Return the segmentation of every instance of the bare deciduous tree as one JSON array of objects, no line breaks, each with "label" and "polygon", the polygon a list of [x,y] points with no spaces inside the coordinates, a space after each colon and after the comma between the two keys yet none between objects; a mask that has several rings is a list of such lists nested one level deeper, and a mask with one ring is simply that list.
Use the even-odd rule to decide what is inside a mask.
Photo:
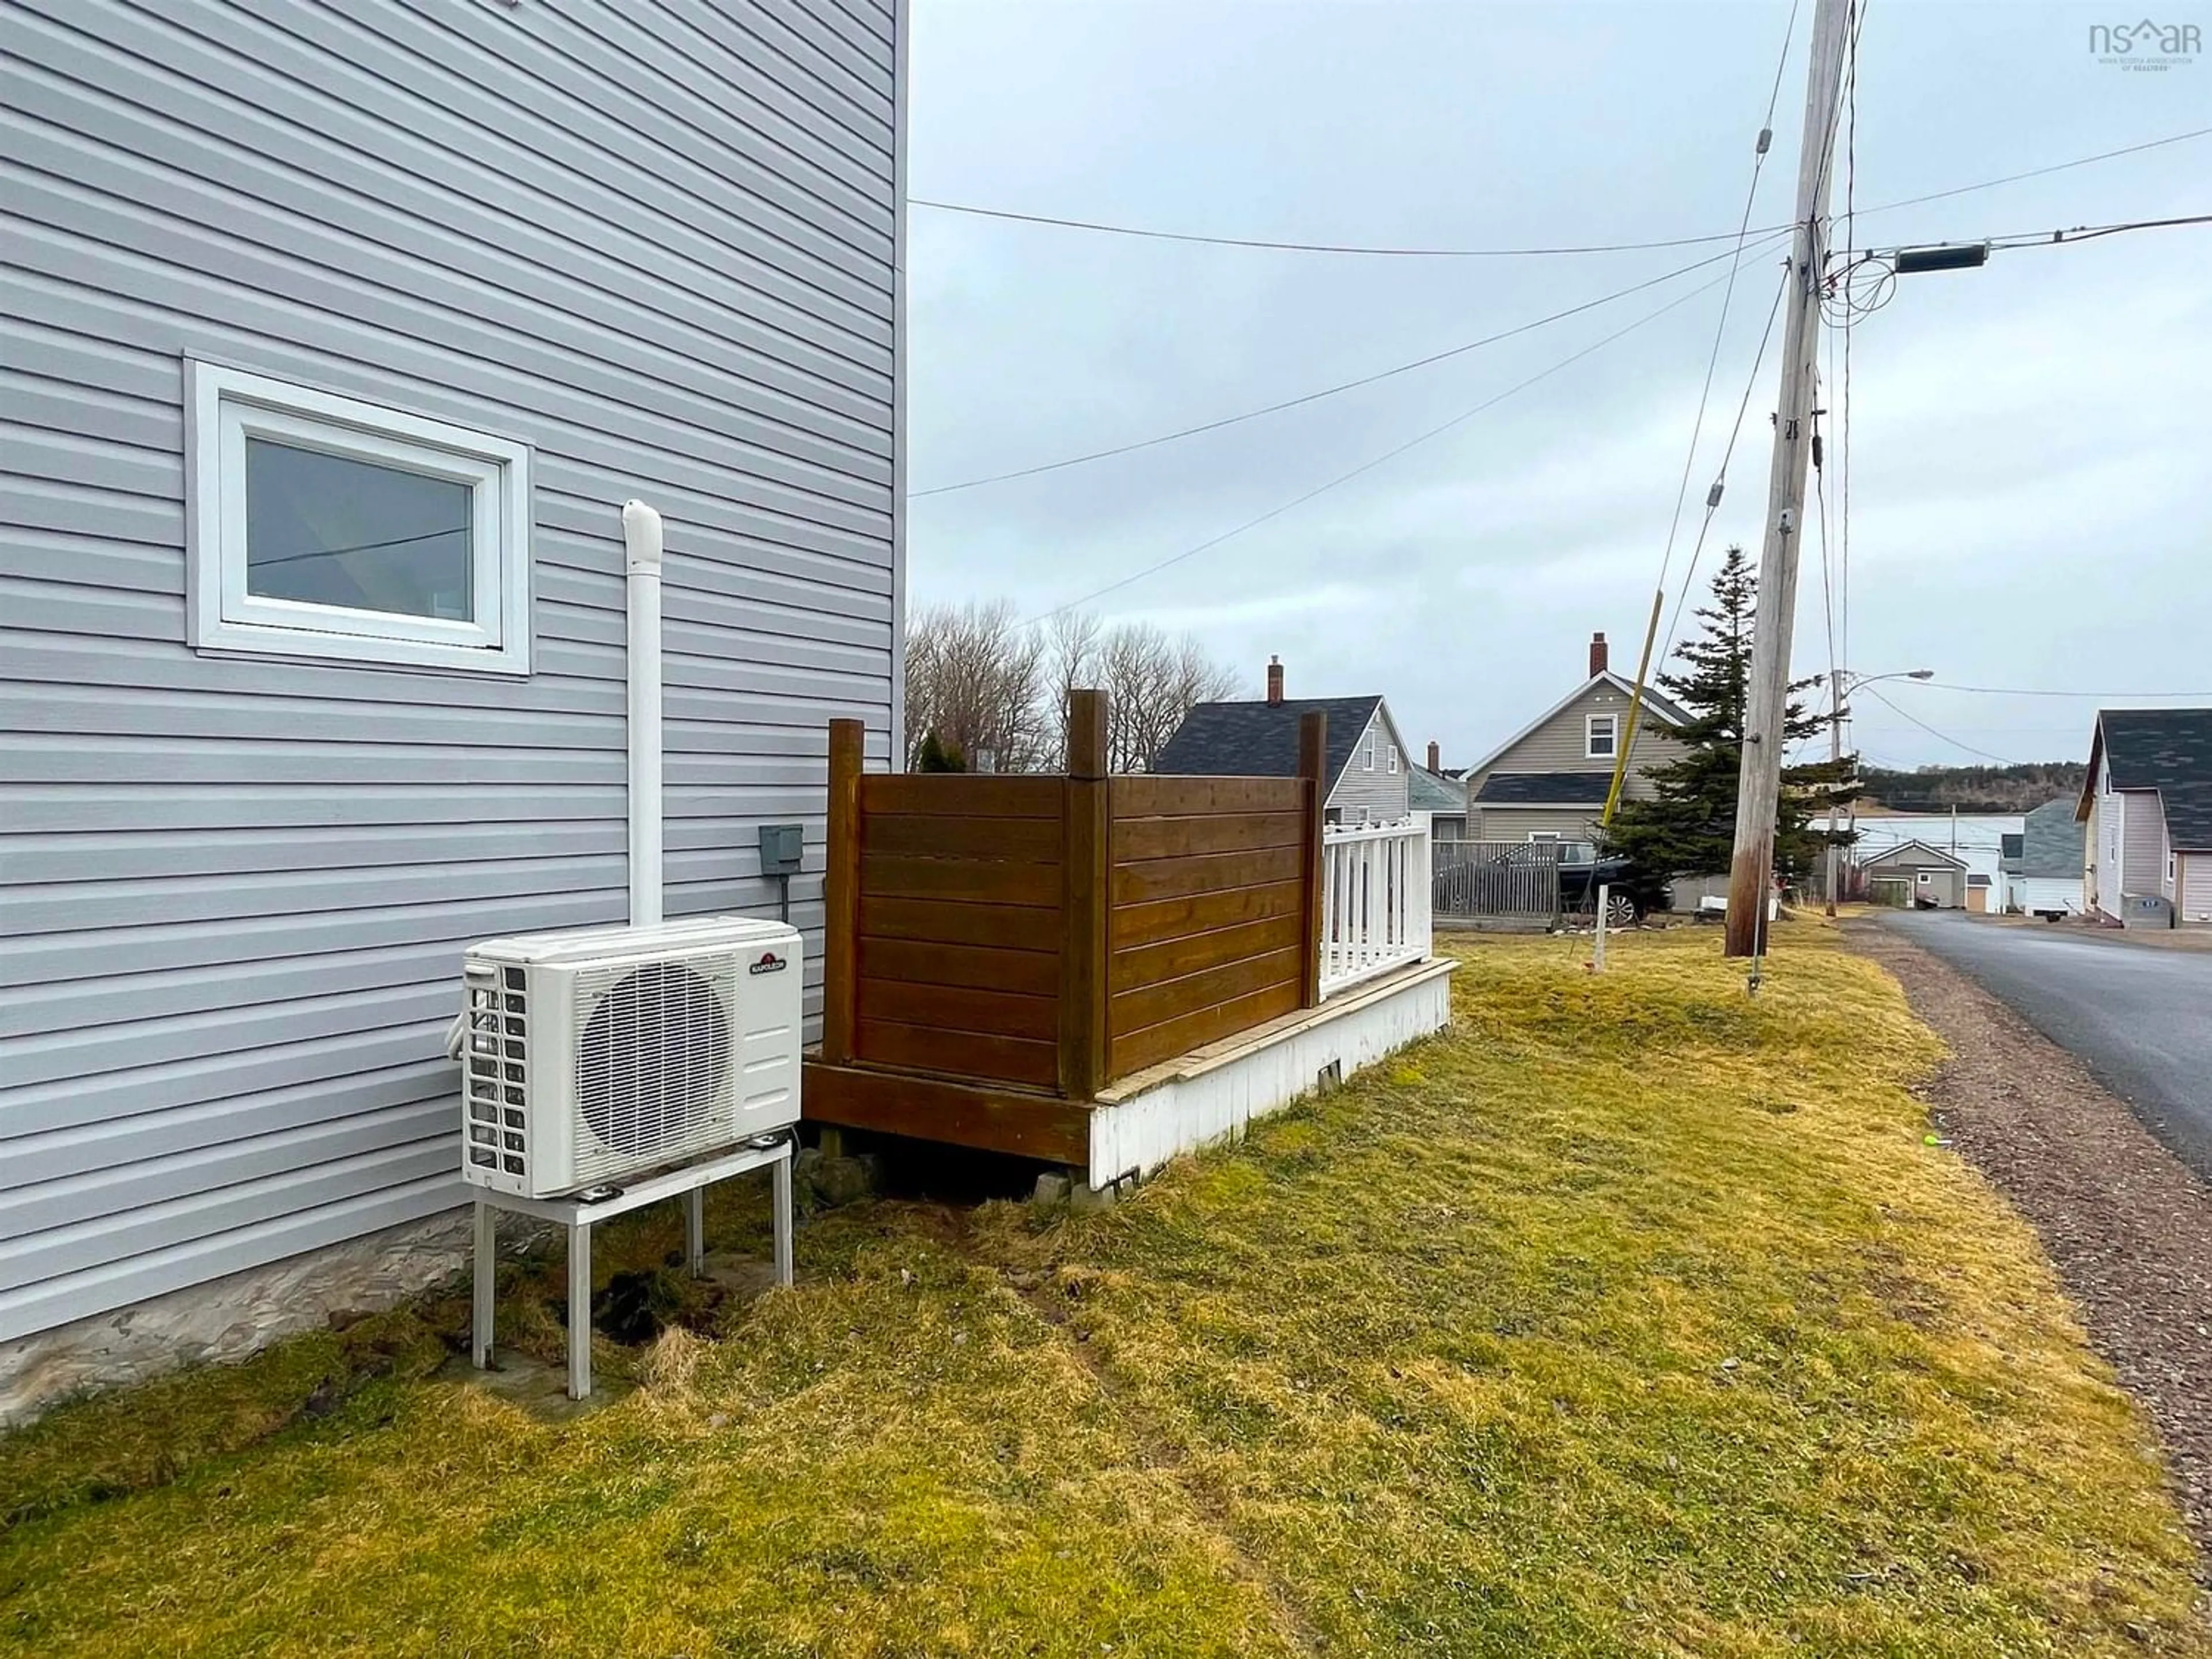
[{"label": "bare deciduous tree", "polygon": [[1001,602],[926,607],[911,617],[908,635],[904,743],[908,766],[915,764],[923,741],[931,732],[974,767],[981,751],[989,751],[998,770],[1035,770],[1042,759],[1039,689],[1042,646],[1036,631],[1022,628],[1011,601]]},{"label": "bare deciduous tree", "polygon": [[1146,771],[1194,704],[1225,697],[1235,687],[1235,674],[1211,659],[1190,636],[1173,637],[1149,623],[1127,623],[1102,629],[1089,618],[1080,618],[1081,630],[1066,617],[1068,626],[1062,641],[1080,639],[1085,648],[1079,653],[1064,648],[1054,660],[1069,684],[1091,684],[1107,691],[1109,708],[1108,756],[1110,769],[1118,772]]},{"label": "bare deciduous tree", "polygon": [[1211,660],[1194,638],[1172,636],[1146,623],[1106,626],[1087,612],[1062,612],[1026,629],[1018,623],[1011,603],[927,607],[915,613],[908,625],[904,744],[909,767],[915,764],[930,732],[973,764],[978,750],[992,750],[998,770],[1054,770],[1065,763],[1065,711],[1070,690],[1096,686],[1109,693],[1109,763],[1115,771],[1145,771],[1194,703],[1227,697],[1237,684],[1234,672]]}]

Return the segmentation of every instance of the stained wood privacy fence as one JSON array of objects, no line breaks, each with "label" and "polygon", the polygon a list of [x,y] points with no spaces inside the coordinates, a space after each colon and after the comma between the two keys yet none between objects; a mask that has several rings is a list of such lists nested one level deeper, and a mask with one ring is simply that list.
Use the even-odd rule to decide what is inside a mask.
[{"label": "stained wood privacy fence", "polygon": [[918,1072],[1089,1100],[1113,1080],[1322,1000],[1324,728],[1314,714],[1301,732],[1301,775],[1291,778],[1108,775],[1103,694],[1073,693],[1066,775],[861,775],[859,722],[832,722],[823,1062]]}]

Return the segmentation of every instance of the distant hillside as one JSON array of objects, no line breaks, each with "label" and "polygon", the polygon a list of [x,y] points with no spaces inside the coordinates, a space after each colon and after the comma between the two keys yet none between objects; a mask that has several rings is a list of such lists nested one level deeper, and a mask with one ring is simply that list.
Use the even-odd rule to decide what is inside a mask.
[{"label": "distant hillside", "polygon": [[1950,811],[2011,814],[2025,812],[2054,798],[2078,794],[2087,768],[2078,761],[2016,765],[1929,766],[1906,772],[1863,766],[1862,801],[1873,801],[1899,811]]}]

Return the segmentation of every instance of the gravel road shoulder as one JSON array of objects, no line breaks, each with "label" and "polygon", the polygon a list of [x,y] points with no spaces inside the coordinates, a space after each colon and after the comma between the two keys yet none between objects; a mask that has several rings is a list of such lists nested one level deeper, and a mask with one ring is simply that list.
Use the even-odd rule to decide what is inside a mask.
[{"label": "gravel road shoulder", "polygon": [[2212,1560],[2212,1190],[2142,1128],[2124,1103],[2098,1087],[2077,1060],[2045,1038],[1962,974],[1875,922],[1846,923],[1847,942],[1898,976],[1915,1012],[1938,1032],[1953,1051],[1929,1091],[1938,1122],[1957,1147],[2037,1228],[2098,1349],[2149,1413],[2167,1451],[2179,1498],[2198,1544]]}]

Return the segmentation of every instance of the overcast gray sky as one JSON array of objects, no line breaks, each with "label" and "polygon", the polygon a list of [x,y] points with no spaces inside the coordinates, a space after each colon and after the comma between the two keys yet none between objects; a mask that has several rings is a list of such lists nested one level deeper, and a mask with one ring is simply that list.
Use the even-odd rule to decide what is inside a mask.
[{"label": "overcast gray sky", "polygon": [[[1683,4],[915,0],[910,193],[1034,213],[1264,239],[1466,246],[1647,240],[1735,228],[1790,2]],[[1960,684],[2154,693],[2211,692],[2212,227],[1994,255],[1984,270],[1912,277],[1852,331],[1850,668],[1869,674],[1923,665]],[[1594,629],[1631,670],[1660,563],[1722,297],[1716,288],[1363,477],[1093,605],[1192,632],[1257,685],[1269,652],[1285,659],[1292,695],[1385,693],[1409,741],[1441,740],[1448,765],[1475,760],[1576,684]],[[1188,246],[915,210],[911,214],[910,485],[921,489],[1141,439],[1371,373],[1657,276],[1714,247],[1509,259],[1364,258]],[[1725,270],[1717,265],[1515,339],[1302,408],[1093,465],[912,502],[910,586],[915,602],[1009,596],[1030,616],[1069,601],[1265,513],[1561,361]],[[2212,52],[2159,74],[2099,63],[2088,36],[2108,7],[1871,0],[1860,41],[1855,179],[1861,209],[2212,125]],[[1862,245],[1951,240],[2212,210],[2212,137],[1860,219]],[[2080,757],[2094,702],[1955,693],[1908,684],[1881,690],[1950,738],[2009,760]],[[1779,276],[1776,253],[1747,257],[1735,296],[1674,563],[1669,604]],[[1734,538],[1757,548],[1777,371],[1767,358],[1705,559]],[[1790,216],[1812,1],[1803,0],[1752,223]],[[1881,763],[1972,761],[1867,696],[1858,702],[1858,746]],[[1796,641],[1798,673],[1827,662],[1820,564],[1808,556]],[[2161,9],[2212,39],[2212,3]]]}]

